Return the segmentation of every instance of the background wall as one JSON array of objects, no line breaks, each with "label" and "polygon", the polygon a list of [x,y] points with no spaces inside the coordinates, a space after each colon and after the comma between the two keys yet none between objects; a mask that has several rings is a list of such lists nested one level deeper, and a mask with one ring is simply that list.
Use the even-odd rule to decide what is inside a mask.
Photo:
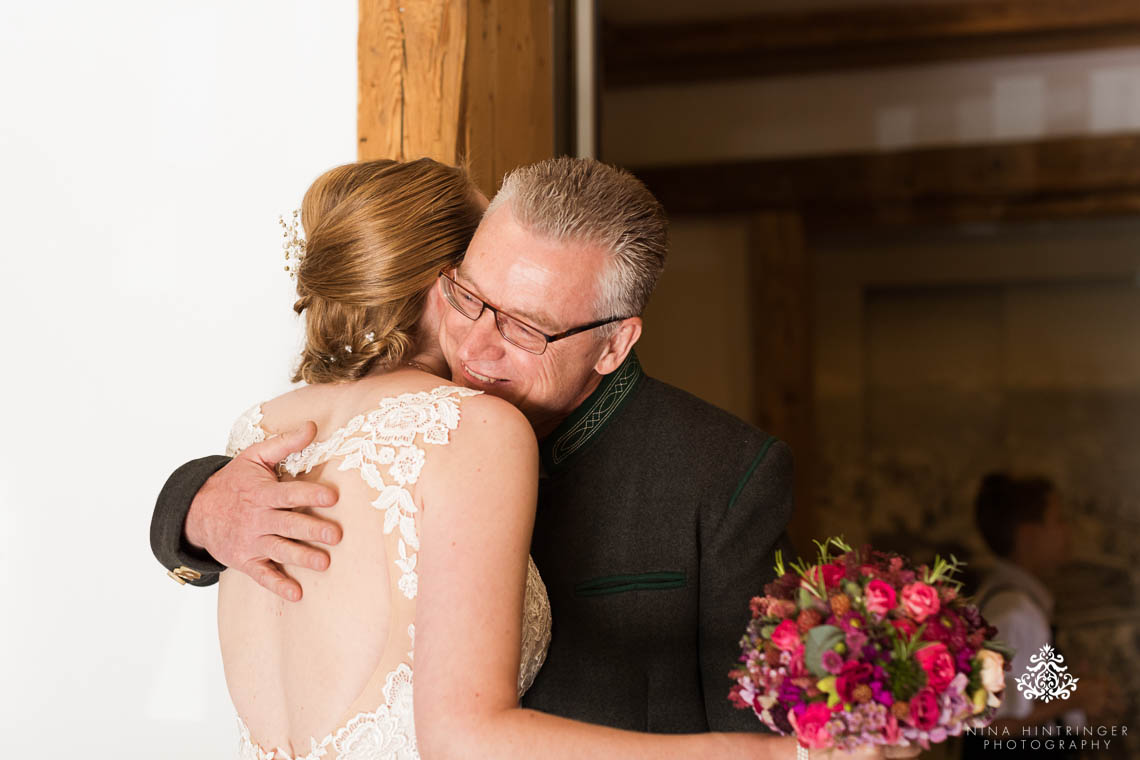
[{"label": "background wall", "polygon": [[149,552],[147,530],[154,499],[167,474],[184,460],[222,450],[230,423],[246,406],[285,390],[299,335],[291,306],[292,283],[284,272],[276,214],[295,208],[311,180],[324,169],[356,158],[356,2],[107,1],[49,3],[4,3],[0,20],[0,206],[3,349],[0,408],[7,430],[0,443],[0,684],[0,730],[8,754],[48,757],[146,757],[191,758],[227,756],[236,744],[236,731],[217,652],[213,591],[179,587],[166,577]]}]

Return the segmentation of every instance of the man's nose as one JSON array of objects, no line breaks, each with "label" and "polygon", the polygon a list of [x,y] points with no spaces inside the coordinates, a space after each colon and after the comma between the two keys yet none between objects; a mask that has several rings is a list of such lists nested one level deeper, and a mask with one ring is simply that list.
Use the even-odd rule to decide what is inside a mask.
[{"label": "man's nose", "polygon": [[498,330],[495,314],[489,309],[484,309],[483,314],[472,324],[460,346],[460,355],[463,360],[471,360],[494,361],[502,358],[505,352],[504,340]]}]

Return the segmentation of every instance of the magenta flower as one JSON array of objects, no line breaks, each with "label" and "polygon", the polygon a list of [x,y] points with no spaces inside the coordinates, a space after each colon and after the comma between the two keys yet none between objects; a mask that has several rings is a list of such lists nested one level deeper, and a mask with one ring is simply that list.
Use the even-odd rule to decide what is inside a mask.
[{"label": "magenta flower", "polygon": [[826,749],[832,746],[833,740],[827,726],[832,714],[825,704],[817,702],[811,704],[798,715],[796,710],[789,714],[789,718],[796,730],[797,735],[801,744],[810,749]]},{"label": "magenta flower", "polygon": [[910,714],[911,722],[922,731],[928,731],[937,725],[940,713],[940,708],[937,697],[932,689],[924,686],[910,701]]},{"label": "magenta flower", "polygon": [[923,647],[915,652],[915,659],[926,673],[929,685],[936,693],[940,693],[950,682],[954,678],[956,671],[954,660],[945,645],[940,642],[936,642]]},{"label": "magenta flower", "polygon": [[834,674],[838,674],[841,670],[843,666],[843,660],[841,656],[833,650],[828,650],[823,653],[822,658],[822,667],[828,672]]}]

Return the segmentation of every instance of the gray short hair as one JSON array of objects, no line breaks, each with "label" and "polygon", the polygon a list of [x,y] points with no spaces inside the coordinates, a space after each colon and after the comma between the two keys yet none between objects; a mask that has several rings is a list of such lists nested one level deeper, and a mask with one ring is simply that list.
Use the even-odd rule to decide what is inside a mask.
[{"label": "gray short hair", "polygon": [[501,188],[487,208],[488,214],[503,205],[509,205],[517,221],[531,232],[558,241],[569,241],[597,245],[611,252],[610,264],[600,278],[598,310],[600,318],[636,316],[642,314],[664,266],[668,243],[666,216],[661,205],[641,181],[628,172],[592,159],[562,157],[542,161],[515,169],[505,177]]}]

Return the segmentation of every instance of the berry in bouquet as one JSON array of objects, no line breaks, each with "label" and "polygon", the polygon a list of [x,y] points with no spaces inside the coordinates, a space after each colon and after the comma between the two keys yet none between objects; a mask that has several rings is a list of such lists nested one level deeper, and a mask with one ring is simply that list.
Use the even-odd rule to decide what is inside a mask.
[{"label": "berry in bouquet", "polygon": [[817,543],[819,560],[810,566],[801,560],[786,566],[777,552],[776,579],[751,601],[752,619],[741,641],[741,665],[729,673],[735,682],[728,696],[739,709],[751,709],[764,724],[780,734],[797,736],[800,746],[813,749],[841,748],[849,750],[868,745],[927,748],[967,729],[987,726],[999,706],[1011,652],[994,639],[997,630],[987,624],[976,607],[960,595],[961,584],[953,579],[961,564],[953,557],[917,567],[901,556],[864,549],[854,550],[838,537]]}]

